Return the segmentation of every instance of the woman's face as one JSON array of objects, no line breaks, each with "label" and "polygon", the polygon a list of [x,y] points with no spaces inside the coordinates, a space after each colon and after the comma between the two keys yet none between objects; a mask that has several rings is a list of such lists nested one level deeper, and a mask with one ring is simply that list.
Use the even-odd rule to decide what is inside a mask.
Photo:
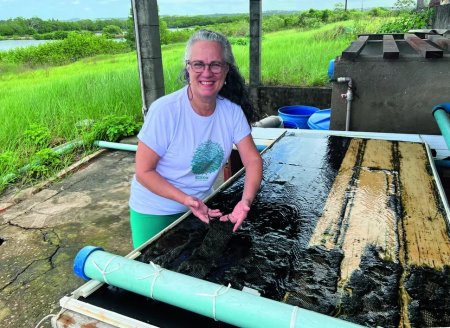
[{"label": "woman's face", "polygon": [[223,50],[220,43],[212,41],[197,41],[192,45],[188,68],[190,84],[194,98],[198,98],[206,100],[210,100],[215,99],[218,93],[222,87],[229,69],[223,57]]}]

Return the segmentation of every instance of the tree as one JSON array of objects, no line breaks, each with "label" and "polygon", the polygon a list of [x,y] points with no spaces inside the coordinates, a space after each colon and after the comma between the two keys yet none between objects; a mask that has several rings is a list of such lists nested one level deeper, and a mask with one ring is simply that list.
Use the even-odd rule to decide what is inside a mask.
[{"label": "tree", "polygon": [[414,8],[415,2],[415,0],[398,0],[394,3],[394,7],[398,9],[399,10],[408,10],[412,8]]},{"label": "tree", "polygon": [[[127,21],[127,34],[126,32],[125,38],[132,48],[135,49],[136,47],[135,30],[135,26],[133,12],[131,8],[130,10],[130,14]],[[167,25],[167,23],[160,17],[159,16],[159,20],[160,40],[161,44],[167,44],[169,41],[169,31]]]},{"label": "tree", "polygon": [[425,7],[425,1],[423,0],[417,0],[416,10],[419,11],[419,10],[423,10]]},{"label": "tree", "polygon": [[135,28],[134,24],[134,20],[133,13],[132,9],[130,9],[130,14],[127,21],[127,31],[125,37],[126,40],[133,49],[136,49],[136,41],[134,28]]},{"label": "tree", "polygon": [[106,35],[108,37],[113,37],[118,35],[122,35],[122,31],[120,27],[115,25],[108,25],[103,28],[102,33]]}]

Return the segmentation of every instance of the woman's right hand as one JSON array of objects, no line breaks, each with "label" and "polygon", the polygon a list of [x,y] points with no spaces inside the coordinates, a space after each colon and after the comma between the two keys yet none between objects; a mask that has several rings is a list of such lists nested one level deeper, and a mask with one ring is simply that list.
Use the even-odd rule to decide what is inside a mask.
[{"label": "woman's right hand", "polygon": [[191,210],[194,215],[202,221],[206,223],[209,223],[210,219],[222,216],[222,214],[220,210],[216,209],[209,209],[204,202],[197,198],[196,197],[188,196],[185,201],[184,204],[186,206]]}]

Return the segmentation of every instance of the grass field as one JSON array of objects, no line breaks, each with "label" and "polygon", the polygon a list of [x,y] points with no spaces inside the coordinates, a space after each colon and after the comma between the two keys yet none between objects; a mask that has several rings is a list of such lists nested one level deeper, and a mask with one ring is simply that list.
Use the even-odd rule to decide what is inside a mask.
[{"label": "grass field", "polygon": [[[23,139],[24,131],[33,124],[47,128],[50,132],[53,145],[79,138],[79,132],[76,127],[77,122],[85,120],[98,120],[107,115],[128,115],[137,120],[141,120],[141,99],[136,52],[117,55],[104,55],[86,59],[65,66],[30,69],[22,67],[8,67],[0,76],[0,116],[2,120],[2,127],[0,131],[0,155],[8,151],[18,154],[27,153]],[[330,24],[322,28],[306,32],[291,30],[264,35],[262,42],[262,82],[267,85],[318,86],[328,85],[327,68],[329,61],[337,56],[349,45],[351,36],[345,32],[353,22],[349,22]],[[173,44],[162,47],[165,92],[170,93],[183,85],[179,77],[183,67],[184,44]],[[249,45],[234,45],[233,50],[241,72],[247,80],[249,73]]]}]

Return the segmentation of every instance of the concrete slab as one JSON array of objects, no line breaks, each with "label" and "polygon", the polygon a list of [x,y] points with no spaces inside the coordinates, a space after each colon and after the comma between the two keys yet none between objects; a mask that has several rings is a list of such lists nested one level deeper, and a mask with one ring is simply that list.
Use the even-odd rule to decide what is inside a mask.
[{"label": "concrete slab", "polygon": [[[34,189],[15,197],[9,196],[0,200],[4,207],[0,214],[0,327],[33,327],[45,316],[59,311],[59,300],[84,282],[72,273],[73,259],[80,248],[87,245],[99,246],[111,252],[124,255],[130,252],[132,248],[129,225],[128,202],[130,182],[134,171],[134,152],[108,151],[102,152],[78,171],[68,175],[62,180],[49,185],[38,192]],[[46,320],[42,327],[50,327],[50,320]]]}]

